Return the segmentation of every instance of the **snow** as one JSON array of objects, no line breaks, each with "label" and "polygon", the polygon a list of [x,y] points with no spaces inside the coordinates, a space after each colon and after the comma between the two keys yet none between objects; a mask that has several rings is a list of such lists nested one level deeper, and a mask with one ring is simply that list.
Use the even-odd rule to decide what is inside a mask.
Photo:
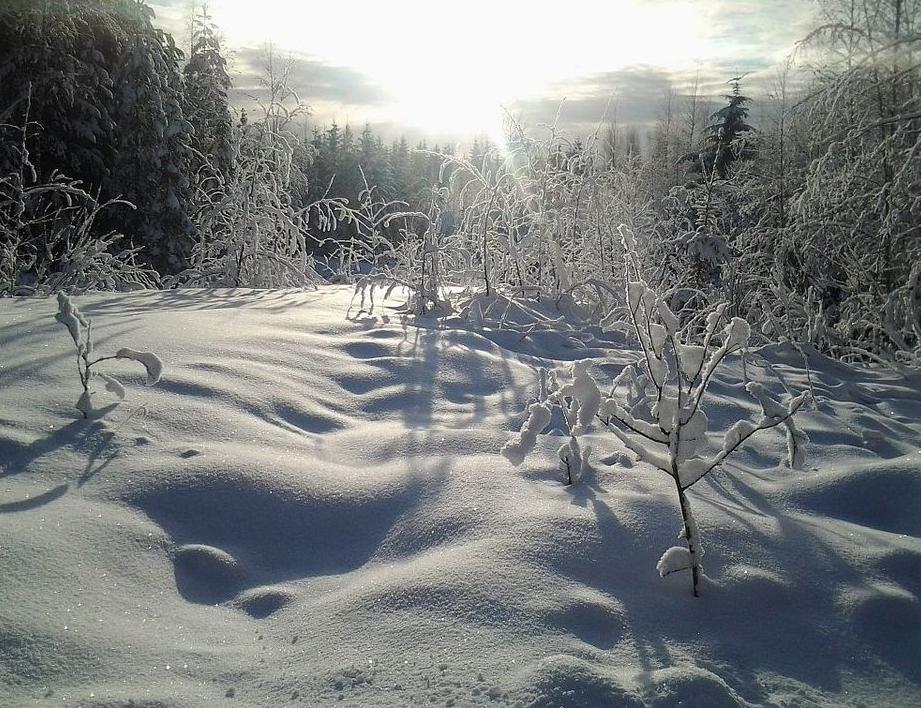
[{"label": "snow", "polygon": [[515,465],[520,464],[533,449],[537,441],[537,435],[543,431],[551,421],[551,409],[549,405],[541,402],[531,403],[528,409],[528,417],[522,427],[517,440],[508,441],[499,452]]},{"label": "snow", "polygon": [[678,354],[681,370],[688,381],[694,381],[703,369],[704,358],[707,350],[702,346],[698,345],[690,345],[678,344]]},{"label": "snow", "polygon": [[690,569],[692,564],[691,556],[687,547],[672,546],[666,550],[656,565],[656,569],[662,577],[678,571]]},{"label": "snow", "polygon": [[[783,466],[787,442],[777,428],[752,437],[733,458],[687,492],[708,556],[699,599],[691,596],[686,572],[660,578],[655,565],[681,525],[673,481],[645,463],[628,464],[629,450],[600,424],[580,438],[582,480],[564,487],[557,450],[571,439],[558,420],[546,420],[529,456],[516,468],[498,451],[518,434],[540,385],[540,368],[557,369],[588,359],[609,380],[639,356],[596,328],[518,309],[508,328],[469,329],[463,321],[403,318],[391,300],[370,313],[351,307],[350,289],[336,286],[312,292],[201,290],[88,295],[72,299],[92,322],[98,351],[157,352],[165,368],[153,387],[133,361],[108,360],[106,372],[131,389],[129,397],[87,421],[73,408],[80,392],[71,339],[56,321],[54,299],[0,299],[0,705],[347,706],[918,705],[921,701],[921,381],[916,372],[846,366],[808,351],[809,378],[800,352],[783,344],[763,348],[748,363],[748,378],[777,403],[790,391],[814,390],[815,400],[797,413],[797,428],[811,440],[804,470]],[[764,412],[743,386],[741,359],[732,353],[714,374],[706,410],[710,458],[742,410],[753,420]]]},{"label": "snow", "polygon": [[63,292],[57,293],[57,299],[59,310],[55,317],[57,321],[66,326],[74,342],[75,346],[79,347],[81,343],[81,329],[89,325],[78,309],[73,304],[69,297]]},{"label": "snow", "polygon": [[117,351],[115,356],[118,358],[135,360],[143,365],[147,372],[147,376],[146,385],[152,385],[158,382],[162,374],[163,368],[163,364],[157,355],[151,352],[144,352],[138,351],[128,348],[122,348]]}]

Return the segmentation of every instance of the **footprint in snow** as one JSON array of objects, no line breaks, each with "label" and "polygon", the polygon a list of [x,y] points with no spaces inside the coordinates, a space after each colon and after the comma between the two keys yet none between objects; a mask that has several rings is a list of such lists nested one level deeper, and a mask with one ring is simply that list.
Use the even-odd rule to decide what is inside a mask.
[{"label": "footprint in snow", "polygon": [[188,544],[180,547],[173,554],[174,572],[178,592],[188,601],[203,604],[214,605],[226,602],[256,619],[263,619],[287,606],[294,598],[294,594],[286,588],[279,586],[262,586],[247,588],[247,573],[236,558],[222,549],[203,544]]},{"label": "footprint in snow", "polygon": [[188,544],[178,548],[173,555],[175,578],[178,592],[188,601],[203,604],[216,604],[230,600],[242,589],[245,572],[236,559],[227,552],[215,547],[202,544]]}]

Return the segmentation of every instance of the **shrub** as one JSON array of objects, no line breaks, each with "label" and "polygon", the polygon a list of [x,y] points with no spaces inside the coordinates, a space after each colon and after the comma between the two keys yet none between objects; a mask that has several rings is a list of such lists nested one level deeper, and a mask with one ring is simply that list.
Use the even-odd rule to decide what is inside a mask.
[{"label": "shrub", "polygon": [[77,355],[77,367],[83,391],[78,400],[76,406],[86,419],[94,410],[91,399],[90,382],[97,377],[105,383],[105,389],[120,399],[125,399],[125,388],[117,379],[94,368],[102,362],[115,359],[129,359],[142,363],[147,373],[147,384],[152,385],[159,381],[163,368],[162,362],[154,353],[138,351],[128,348],[121,348],[113,355],[91,359],[94,349],[92,334],[92,321],[85,317],[65,293],[59,291],[57,298],[59,308],[55,319],[67,328],[73,340]]},{"label": "shrub", "polygon": [[570,440],[559,452],[573,482],[587,457],[577,437],[598,421],[642,461],[666,473],[674,483],[683,523],[680,535],[686,545],[667,548],[656,566],[661,576],[684,570],[691,572],[693,593],[697,597],[703,551],[699,532],[686,492],[713,471],[757,432],[782,425],[786,428],[789,466],[802,466],[806,436],[794,426],[793,417],[807,399],[806,392],[779,402],[759,383],[749,382],[745,390],[760,403],[761,416],[754,421],[741,419],[723,433],[720,450],[707,449],[709,421],[703,402],[714,374],[729,355],[743,351],[751,332],[745,319],[727,317],[722,304],[681,326],[666,301],[637,277],[633,234],[621,227],[628,262],[627,303],[629,322],[642,351],[642,357],[615,376],[608,396],[603,396],[589,372],[589,361],[576,362],[569,367],[569,382],[561,384],[557,375],[551,374],[550,394],[532,406],[518,439],[504,445],[501,453],[516,465],[535,447],[536,436],[548,426],[554,406],[560,410],[569,427]]}]

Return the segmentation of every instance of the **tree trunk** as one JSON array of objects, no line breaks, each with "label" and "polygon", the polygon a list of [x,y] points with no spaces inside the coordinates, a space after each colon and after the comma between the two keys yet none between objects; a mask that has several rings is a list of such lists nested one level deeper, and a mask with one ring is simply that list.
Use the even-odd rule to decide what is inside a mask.
[{"label": "tree trunk", "polygon": [[699,574],[700,570],[699,562],[698,541],[696,534],[696,525],[692,523],[690,515],[690,507],[684,491],[681,487],[679,482],[676,477],[676,485],[682,517],[684,525],[684,532],[690,556],[693,593],[694,597],[698,597]]}]

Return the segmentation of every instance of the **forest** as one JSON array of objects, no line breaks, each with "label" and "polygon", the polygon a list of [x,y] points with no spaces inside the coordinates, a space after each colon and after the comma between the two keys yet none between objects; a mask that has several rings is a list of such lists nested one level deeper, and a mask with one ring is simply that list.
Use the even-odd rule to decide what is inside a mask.
[{"label": "forest", "polygon": [[[745,78],[728,79],[725,97],[706,97],[676,86],[664,99],[659,121],[644,131],[601,121],[593,134],[578,136],[524,127],[508,116],[505,146],[478,140],[471,146],[386,143],[369,127],[306,127],[307,107],[289,85],[290,62],[267,50],[258,109],[238,110],[227,104],[231,81],[219,34],[205,7],[195,12],[187,51],[152,23],[152,10],[138,0],[84,0],[60,3],[7,2],[0,18],[0,101],[3,138],[0,149],[2,254],[0,292],[9,295],[70,289],[203,286],[297,287],[317,282],[320,272],[344,282],[373,276],[411,287],[420,310],[447,304],[449,286],[472,292],[504,291],[540,298],[566,298],[604,314],[622,289],[624,258],[616,228],[623,223],[637,233],[645,278],[670,296],[673,307],[694,310],[720,300],[755,325],[760,337],[808,343],[839,358],[917,363],[921,341],[921,196],[921,79],[918,62],[918,7],[907,0],[823,2],[820,22],[776,71],[771,89],[754,100],[745,94]],[[751,126],[748,115],[756,99],[760,122]]]}]

